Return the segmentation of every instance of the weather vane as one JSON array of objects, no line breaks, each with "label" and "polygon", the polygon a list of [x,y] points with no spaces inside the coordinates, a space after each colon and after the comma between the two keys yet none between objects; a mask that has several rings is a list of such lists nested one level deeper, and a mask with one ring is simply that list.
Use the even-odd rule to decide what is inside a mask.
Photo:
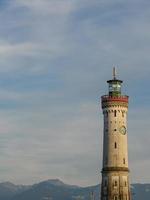
[{"label": "weather vane", "polygon": [[113,77],[115,81],[117,75],[116,68],[117,67],[113,67]]}]

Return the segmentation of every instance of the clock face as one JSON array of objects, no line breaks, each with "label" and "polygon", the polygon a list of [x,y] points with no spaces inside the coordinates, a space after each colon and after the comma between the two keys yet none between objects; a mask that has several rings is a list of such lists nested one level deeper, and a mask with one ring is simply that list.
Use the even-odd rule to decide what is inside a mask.
[{"label": "clock face", "polygon": [[126,134],[126,127],[125,126],[121,126],[120,129],[120,133],[124,135]]}]

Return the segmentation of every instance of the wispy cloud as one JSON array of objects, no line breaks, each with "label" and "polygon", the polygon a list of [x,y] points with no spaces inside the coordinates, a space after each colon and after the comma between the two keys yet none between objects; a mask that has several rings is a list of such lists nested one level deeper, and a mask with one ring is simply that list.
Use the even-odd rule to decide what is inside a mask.
[{"label": "wispy cloud", "polygon": [[72,0],[71,1],[67,0],[66,1],[62,0],[53,1],[43,0],[44,1],[38,0],[30,0],[32,1],[26,0],[28,1],[22,0],[16,0],[16,4],[19,6],[23,6],[29,9],[33,12],[40,14],[57,15],[63,15],[68,14],[72,11],[74,10],[73,3],[73,2],[76,2]]},{"label": "wispy cloud", "polygon": [[[129,146],[131,159],[130,163],[134,182],[139,181],[143,182],[147,180],[146,166],[141,169],[140,161],[150,165],[146,152],[149,152],[148,138],[149,108],[149,95],[147,87],[149,83],[149,45],[150,41],[149,30],[149,4],[148,0],[129,1],[121,2],[117,0],[113,1],[85,0],[14,0],[3,2],[0,11],[0,107],[0,144],[1,180],[10,180],[19,183],[29,183],[43,179],[59,177],[68,182],[75,184],[87,185],[99,182],[102,156],[102,117],[99,97],[107,92],[106,80],[111,78],[112,65],[118,65],[119,77],[125,80],[125,91],[131,96],[129,118]],[[142,178],[138,175],[142,169]],[[131,145],[137,141],[137,145]]]}]

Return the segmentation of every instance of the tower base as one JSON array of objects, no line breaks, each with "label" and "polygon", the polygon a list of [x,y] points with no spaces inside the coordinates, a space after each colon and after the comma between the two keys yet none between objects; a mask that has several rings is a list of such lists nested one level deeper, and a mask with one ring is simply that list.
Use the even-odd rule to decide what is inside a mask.
[{"label": "tower base", "polygon": [[129,170],[128,168],[116,167],[107,167],[109,168],[104,168],[102,171],[102,177],[101,194],[101,200],[131,200],[130,186],[129,181]]}]

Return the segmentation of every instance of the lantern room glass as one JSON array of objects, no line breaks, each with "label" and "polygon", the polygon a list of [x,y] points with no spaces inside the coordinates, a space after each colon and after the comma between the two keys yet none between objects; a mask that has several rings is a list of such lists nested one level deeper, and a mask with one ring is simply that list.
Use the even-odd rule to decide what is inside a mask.
[{"label": "lantern room glass", "polygon": [[115,82],[111,81],[113,82],[109,83],[109,95],[114,96],[120,96],[121,94],[121,83],[119,82]]}]

